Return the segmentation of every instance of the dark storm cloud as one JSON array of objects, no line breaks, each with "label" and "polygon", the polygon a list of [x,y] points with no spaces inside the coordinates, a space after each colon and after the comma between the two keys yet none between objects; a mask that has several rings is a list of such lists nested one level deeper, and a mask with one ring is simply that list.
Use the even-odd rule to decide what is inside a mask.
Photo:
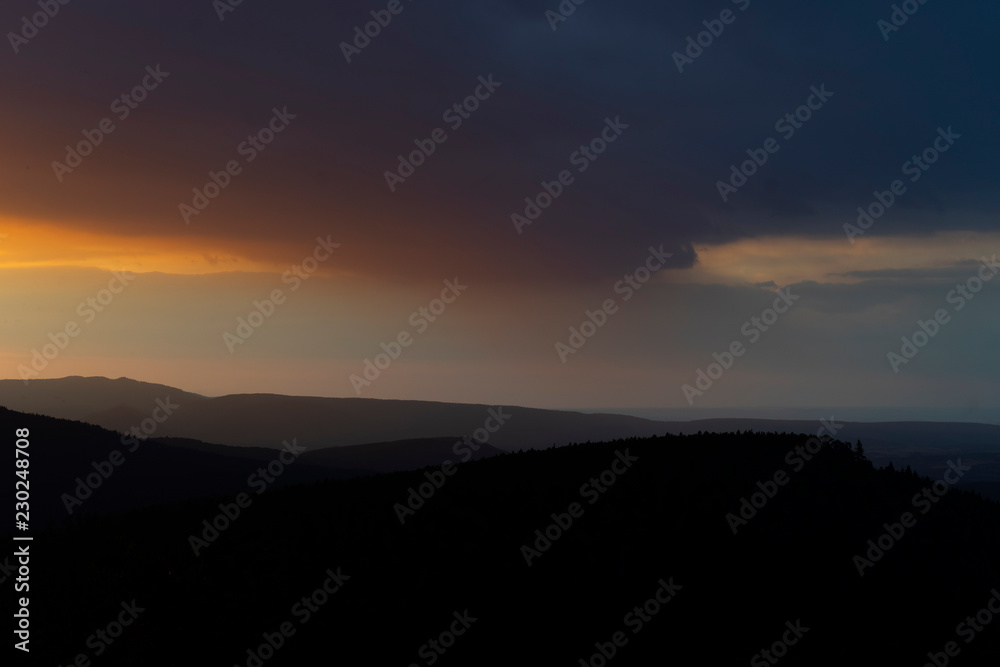
[{"label": "dark storm cloud", "polygon": [[[886,190],[908,160],[932,144],[940,127],[952,127],[962,138],[927,171],[868,233],[872,235],[993,228],[1000,137],[993,129],[1000,95],[993,84],[998,11],[992,4],[927,3],[886,43],[875,22],[889,16],[891,3],[844,2],[820,6],[789,2],[685,3],[587,1],[553,31],[543,14],[558,2],[403,2],[404,10],[348,64],[339,45],[385,3],[246,0],[220,22],[209,0],[181,3],[80,0],[69,4],[19,52],[0,59],[7,101],[3,122],[17,131],[9,149],[19,157],[0,191],[8,214],[46,218],[75,217],[120,233],[280,239],[336,230],[367,259],[388,254],[387,266],[426,274],[444,263],[495,276],[600,281],[628,266],[646,245],[664,243],[679,268],[695,263],[694,244],[773,234],[837,236],[876,189]],[[274,105],[299,114],[287,133],[190,227],[179,220],[177,204],[231,157],[242,138],[265,124]],[[172,76],[61,186],[52,179],[50,162],[105,114],[109,100],[135,83],[145,66],[160,63]],[[573,151],[599,135],[608,117],[629,126],[520,236],[509,219],[571,163]],[[437,127],[446,127],[449,139],[392,194],[382,174]],[[715,184],[771,136],[782,147],[724,204]],[[680,74],[671,55],[728,7],[737,19]],[[458,130],[448,130],[441,112],[472,93],[480,76],[492,75],[502,84]],[[775,128],[775,121],[805,103],[815,85],[834,94],[787,140]],[[17,0],[0,9],[0,28],[14,30],[35,3]]]},{"label": "dark storm cloud", "polygon": [[907,281],[931,281],[948,280],[963,281],[973,274],[981,266],[981,262],[973,260],[966,260],[947,267],[931,268],[861,270],[832,274],[839,277],[847,277],[868,280]]}]

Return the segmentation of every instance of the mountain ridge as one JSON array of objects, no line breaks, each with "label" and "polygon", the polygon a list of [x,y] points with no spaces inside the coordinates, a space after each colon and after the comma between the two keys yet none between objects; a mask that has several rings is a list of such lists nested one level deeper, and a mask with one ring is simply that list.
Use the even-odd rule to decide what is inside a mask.
[{"label": "mountain ridge", "polygon": [[[0,380],[0,404],[16,410],[91,423],[122,433],[138,432],[151,437],[189,439],[226,446],[280,448],[282,441],[292,438],[311,450],[392,442],[469,437],[503,451],[543,448],[581,442],[671,434],[748,430],[815,434],[829,427],[836,437],[854,442],[861,439],[871,460],[881,466],[891,461],[901,467],[909,465],[924,475],[940,474],[950,459],[963,456],[976,461],[970,481],[1000,482],[1000,425],[951,422],[837,422],[834,413],[822,421],[731,418],[668,422],[608,413],[587,413],[516,406],[503,406],[394,399],[309,397],[259,393],[207,397],[160,384],[144,383],[129,378],[73,377],[51,380],[32,380],[28,385],[16,380]],[[171,406],[169,416],[162,405]]]}]

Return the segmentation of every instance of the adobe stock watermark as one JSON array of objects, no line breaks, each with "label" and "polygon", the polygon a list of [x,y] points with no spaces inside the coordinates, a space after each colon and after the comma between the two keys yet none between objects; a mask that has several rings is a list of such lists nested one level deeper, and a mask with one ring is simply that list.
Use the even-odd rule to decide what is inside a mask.
[{"label": "adobe stock watermark", "polygon": [[[968,645],[994,621],[996,616],[1000,615],[1000,592],[996,587],[990,591],[991,595],[984,606],[973,615],[968,616],[955,627],[955,634],[964,639],[964,643]],[[945,644],[942,652],[927,652],[928,660],[923,667],[946,667],[951,662],[951,658],[957,657],[961,652],[961,646],[956,641],[950,641]]]},{"label": "adobe stock watermark", "polygon": [[[607,323],[610,317],[618,312],[619,306],[614,297],[604,300],[596,311],[585,310],[585,319],[578,327],[570,326],[567,344],[560,341],[555,342],[555,350],[562,363],[566,363],[570,354],[574,354]],[[662,243],[659,248],[649,247],[649,254],[644,263],[615,283],[613,289],[616,294],[622,294],[622,302],[627,302],[650,280],[653,275],[664,267],[668,258],[673,257],[672,253],[664,253]]]},{"label": "adobe stock watermark", "polygon": [[59,14],[61,7],[68,5],[71,0],[38,0],[37,5],[40,11],[22,17],[19,32],[8,32],[7,36],[15,55],[19,54],[22,47],[39,34],[39,31],[48,25],[50,20]]},{"label": "adobe stock watermark", "polygon": [[[236,318],[237,325],[234,333],[227,331],[222,334],[222,340],[231,354],[235,353],[237,346],[244,344],[276,312],[277,308],[286,302],[287,295],[283,289],[275,287],[265,299],[252,301],[253,308],[246,317],[240,316]],[[325,239],[317,236],[317,243],[312,252],[297,264],[293,265],[282,274],[282,284],[290,285],[289,292],[294,292],[319,269],[320,264],[328,260],[336,249],[340,248],[340,243],[332,243],[329,234]]]},{"label": "adobe stock watermark", "polygon": [[[71,173],[82,164],[83,159],[91,155],[97,147],[101,145],[107,136],[114,132],[117,128],[112,117],[105,117],[98,122],[93,130],[82,130],[82,138],[76,145],[66,145],[65,162],[53,161],[52,166],[55,177],[59,183],[63,182],[65,175]],[[149,66],[145,67],[146,75],[133,88],[115,98],[110,105],[110,110],[120,122],[126,120],[131,114],[171,73],[161,71],[159,63],[155,67]]]},{"label": "adobe stock watermark", "polygon": [[[70,340],[80,335],[83,329],[77,321],[70,319],[62,329],[48,334],[49,343],[42,345],[41,350],[32,347],[30,365],[26,366],[22,364],[17,366],[17,371],[26,386],[31,378],[37,377],[69,346]],[[129,271],[112,272],[112,277],[107,286],[78,304],[76,312],[83,320],[84,325],[92,323],[113,301],[136,277]]]},{"label": "adobe stock watermark", "polygon": [[[437,471],[424,471],[426,481],[415,487],[409,487],[406,503],[395,503],[393,509],[402,526],[407,518],[412,516],[425,505],[458,469],[451,459],[446,459]],[[452,445],[452,453],[463,462],[468,462],[481,447],[489,442],[491,436],[500,430],[511,416],[503,411],[502,406],[487,410],[487,418],[482,427],[475,429],[471,436],[466,436]]]},{"label": "adobe stock watermark", "polygon": [[380,35],[383,29],[389,26],[393,19],[404,11],[405,7],[400,0],[389,0],[385,9],[369,11],[373,20],[363,23],[363,30],[361,25],[355,26],[353,33],[353,38],[351,42],[342,41],[339,46],[348,64],[352,62],[352,57],[359,55],[371,42],[375,38]]},{"label": "adobe stock watermark", "polygon": [[[571,502],[564,513],[550,515],[553,522],[542,529],[536,529],[534,542],[530,545],[524,543],[519,550],[529,568],[532,564],[532,560],[538,558],[552,547],[573,524],[575,520],[582,517],[586,508],[578,502]],[[627,448],[623,451],[617,450],[610,466],[598,475],[582,485],[579,490],[580,497],[587,500],[588,505],[592,505],[617,482],[620,477],[629,470],[638,457],[632,456]]]},{"label": "adobe stock watermark", "polygon": [[558,5],[556,10],[546,10],[544,16],[553,32],[556,31],[558,26],[569,18],[576,11],[577,7],[583,4],[587,0],[562,0]]},{"label": "adobe stock watermark", "polygon": [[191,218],[201,214],[232,182],[233,178],[241,174],[244,167],[255,159],[274,141],[278,134],[284,131],[298,115],[288,113],[287,106],[280,109],[273,107],[272,116],[268,123],[256,132],[246,137],[235,149],[238,156],[243,158],[243,163],[238,159],[230,159],[219,172],[210,170],[208,174],[209,180],[200,188],[196,187],[192,189],[193,197],[190,204],[183,202],[177,207],[185,224],[190,224]]},{"label": "adobe stock watermark", "polygon": [[[852,560],[860,576],[864,576],[866,570],[878,562],[905,536],[907,529],[912,529],[916,524],[917,516],[908,511],[900,515],[898,522],[882,524],[885,532],[875,539],[868,540],[867,544],[868,548],[863,555],[855,555]],[[920,509],[920,515],[926,515],[947,493],[952,486],[958,483],[961,479],[972,467],[963,465],[960,457],[957,462],[947,461],[949,469],[943,474],[943,478],[926,487],[912,497],[911,504],[914,509]]]},{"label": "adobe stock watermark", "polygon": [[[397,186],[415,173],[416,169],[423,165],[430,156],[434,154],[439,144],[443,144],[449,137],[443,128],[438,127],[432,130],[428,139],[415,139],[413,143],[417,148],[406,155],[398,154],[399,161],[395,171],[385,171],[384,176],[390,192],[395,192]],[[457,131],[463,124],[479,108],[481,103],[489,99],[503,83],[492,80],[494,75],[490,74],[486,77],[478,76],[478,84],[471,94],[446,109],[442,115],[442,119],[453,131]]]},{"label": "adobe stock watermark", "polygon": [[10,561],[10,556],[5,556],[0,566],[0,585],[4,584],[12,575],[17,573],[17,569]]},{"label": "adobe stock watermark", "polygon": [[[120,450],[114,449],[105,460],[91,462],[91,467],[95,470],[84,477],[75,478],[76,485],[72,494],[63,493],[61,497],[68,514],[72,515],[75,507],[79,506],[107,481],[126,460],[126,456]],[[138,426],[133,426],[130,430],[133,436],[121,435],[122,446],[129,445],[128,454],[134,453],[144,439],[154,434],[160,424],[166,421],[181,405],[172,403],[169,396],[164,399],[156,399],[154,408],[150,417],[145,418]]]},{"label": "adobe stock watermark", "polygon": [[[642,631],[683,588],[683,585],[675,584],[672,577],[666,581],[662,578],[658,580],[659,587],[651,597],[625,614],[622,621],[623,625],[630,631],[633,637]],[[619,650],[628,645],[629,637],[625,631],[620,630],[613,633],[608,642],[595,642],[594,646],[597,651],[586,658],[579,658],[579,667],[603,667],[618,654]]]},{"label": "adobe stock watermark", "polygon": [[[942,327],[951,321],[951,315],[945,307],[936,310],[932,318],[925,321],[917,319],[917,328],[911,336],[901,336],[902,344],[898,353],[891,351],[887,353],[887,358],[894,373],[899,373],[902,366],[907,364],[917,356],[920,350],[927,346],[932,339],[939,333]],[[954,312],[960,311],[982,290],[985,283],[990,282],[1000,271],[1000,264],[995,253],[991,259],[981,258],[981,264],[976,274],[959,284],[946,295],[946,303],[952,304]]]},{"label": "adobe stock watermark", "polygon": [[[734,365],[736,359],[744,355],[747,349],[741,340],[735,340],[721,354],[716,352],[712,355],[716,362],[709,364],[706,370],[696,369],[695,387],[686,383],[680,387],[690,406],[694,404],[694,398],[702,396],[706,392]],[[778,295],[771,307],[763,310],[759,316],[752,317],[742,325],[740,332],[749,339],[750,344],[756,343],[778,320],[780,315],[786,313],[800,297],[790,293],[790,286],[774,291]]]},{"label": "adobe stock watermark", "polygon": [[413,333],[406,329],[400,331],[394,339],[387,343],[383,342],[379,345],[383,351],[375,355],[374,360],[365,357],[362,375],[354,374],[348,376],[356,395],[360,396],[362,387],[367,388],[402,355],[404,350],[414,343],[414,335],[421,334],[446,311],[447,306],[455,302],[469,286],[460,284],[457,277],[453,280],[445,280],[440,296],[430,301],[426,307],[420,307],[409,316],[408,323],[415,329]]},{"label": "adobe stock watermark", "polygon": [[[298,621],[299,626],[303,626],[330,601],[331,597],[341,590],[343,586],[351,577],[341,572],[339,567],[334,571],[331,567],[326,570],[326,578],[321,585],[292,605],[289,614]],[[296,632],[298,628],[289,620],[281,623],[275,631],[261,633],[262,641],[258,646],[246,649],[245,667],[260,667],[274,656]]]},{"label": "adobe stock watermark", "polygon": [[[541,213],[563,194],[564,189],[575,182],[575,177],[569,169],[559,172],[556,179],[550,182],[542,181],[540,191],[533,197],[525,197],[526,206],[522,214],[514,212],[510,217],[515,229],[519,235],[523,233],[523,227],[530,225],[540,217]],[[583,173],[606,151],[609,145],[617,140],[629,125],[620,121],[620,116],[616,116],[613,122],[610,117],[605,118],[605,124],[597,137],[582,145],[570,155],[568,159],[571,165],[576,167],[577,173]]]},{"label": "adobe stock watermark", "polygon": [[[874,190],[873,195],[875,200],[866,206],[858,206],[858,215],[855,225],[844,223],[843,228],[851,244],[855,243],[854,238],[862,235],[895,204],[897,199],[907,192],[907,187],[901,178],[891,182],[887,191]],[[903,163],[901,169],[903,176],[908,176],[911,183],[916,183],[927,170],[938,161],[940,155],[948,151],[961,136],[953,132],[951,125],[947,130],[939,127],[937,131],[938,135],[929,146],[918,155],[914,154],[909,160]]]},{"label": "adobe stock watermark", "polygon": [[[727,202],[729,197],[743,187],[754,174],[769,161],[769,157],[780,150],[781,144],[773,137],[769,137],[763,143],[761,148],[745,150],[750,159],[742,162],[739,166],[732,164],[729,178],[725,181],[717,180],[716,186],[722,201]],[[775,131],[780,133],[785,142],[789,140],[812,118],[813,113],[821,109],[835,93],[825,90],[825,84],[821,84],[818,89],[815,85],[810,87],[810,94],[806,99],[805,103],[781,117],[774,124]]]},{"label": "adobe stock watermark", "polygon": [[[461,613],[457,611],[453,612],[454,619],[446,630],[442,631],[436,638],[432,638],[418,649],[418,656],[424,659],[427,665],[433,665],[455,644],[457,639],[465,634],[478,619],[471,616],[468,609]],[[420,667],[420,663],[410,663],[409,667]]]},{"label": "adobe stock watermark", "polygon": [[891,5],[891,12],[888,19],[879,19],[876,24],[880,31],[885,42],[888,42],[892,34],[899,31],[902,26],[906,24],[911,17],[916,14],[919,10],[928,0],[905,0],[901,3]]},{"label": "adobe stock watermark", "polygon": [[[732,10],[727,8],[721,11],[718,19],[703,20],[702,25],[707,29],[694,36],[688,36],[684,53],[676,51],[671,55],[678,70],[682,74],[686,65],[690,65],[703,54],[705,49],[709,48],[723,33],[727,25],[731,25],[735,22],[738,15]],[[738,5],[741,12],[749,8],[752,0],[731,0],[732,3]]]},{"label": "adobe stock watermark", "polygon": [[797,619],[794,624],[790,621],[786,621],[785,625],[786,629],[779,640],[777,640],[767,649],[762,650],[754,655],[750,661],[752,667],[767,667],[775,664],[788,653],[790,647],[795,646],[810,629],[802,625],[801,619]]},{"label": "adobe stock watermark", "polygon": [[235,11],[241,4],[242,6],[244,0],[213,0],[212,6],[215,11],[220,22],[224,22],[226,15]]},{"label": "adobe stock watermark", "polygon": [[[200,536],[193,534],[189,536],[188,543],[196,557],[211,544],[240,517],[243,511],[251,506],[253,499],[247,492],[239,492],[232,503],[219,503],[220,512],[210,520],[203,520]],[[307,448],[297,445],[297,439],[293,438],[291,443],[283,440],[281,452],[264,467],[259,468],[248,476],[246,483],[258,495],[263,494],[283,473]]]},{"label": "adobe stock watermark", "polygon": [[[758,481],[756,485],[757,491],[746,497],[741,497],[738,512],[730,512],[724,518],[735,536],[740,528],[747,525],[777,494],[780,488],[788,484],[791,479],[790,473],[778,468],[765,482]],[[809,438],[804,445],[799,445],[788,451],[784,459],[785,463],[790,466],[792,474],[800,472],[844,426],[835,422],[835,418],[831,417],[830,421],[822,420],[815,437]]]}]

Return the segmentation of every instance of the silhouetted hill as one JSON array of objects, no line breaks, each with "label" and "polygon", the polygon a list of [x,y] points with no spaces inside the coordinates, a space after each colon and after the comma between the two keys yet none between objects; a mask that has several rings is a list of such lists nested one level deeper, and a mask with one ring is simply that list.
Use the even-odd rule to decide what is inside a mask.
[{"label": "silhouetted hill", "polygon": [[475,443],[476,449],[456,437],[446,438],[434,438],[329,448],[312,451],[303,455],[303,460],[311,464],[323,464],[339,469],[361,469],[382,472],[391,472],[416,469],[428,466],[439,466],[448,459],[456,463],[492,457],[504,453],[488,444]]},{"label": "silhouetted hill", "polygon": [[[85,421],[118,430],[126,430],[137,422],[132,421],[133,417],[146,418],[156,406],[155,401],[169,396],[176,402],[186,405],[208,400],[206,397],[163,385],[136,381],[125,378],[112,379],[101,377],[89,377],[71,376],[65,378],[46,380],[0,380],[0,405],[17,411],[41,414],[66,419]],[[94,421],[90,417],[99,417],[118,421],[112,426]]]},{"label": "silhouetted hill", "polygon": [[[768,664],[758,653],[773,649],[782,665],[921,665],[954,640],[962,651],[954,664],[972,667],[998,664],[1000,635],[989,625],[966,644],[957,627],[986,606],[1000,582],[1000,506],[951,488],[933,502],[919,497],[933,482],[899,470],[876,469],[844,443],[829,442],[807,462],[801,454],[807,436],[757,432],[656,437],[529,451],[463,464],[443,481],[437,468],[284,488],[261,495],[231,519],[234,497],[222,496],[111,516],[80,518],[37,537],[32,605],[38,659],[65,664],[87,649],[87,638],[133,600],[146,611],[100,658],[101,665],[189,665],[194,654],[200,664],[257,665],[249,656],[286,622],[290,632],[275,653],[265,645],[263,665],[346,664],[431,665],[432,639],[445,651],[438,665],[604,665],[590,657],[601,650],[616,653],[607,665],[700,664]],[[423,485],[427,499],[400,523],[399,508]],[[884,549],[860,570],[856,559],[881,539]],[[442,635],[467,613],[468,632],[457,638]],[[342,587],[332,594],[318,592],[331,575],[340,575]],[[729,516],[743,511],[747,523],[737,526]],[[783,636],[796,645],[774,649]]]},{"label": "silhouetted hill", "polygon": [[[418,469],[427,466],[439,465],[448,459],[458,463],[497,455],[504,452],[487,444],[481,445],[474,451],[458,437],[422,439],[348,446],[307,451],[300,456],[299,462],[308,465],[320,465],[344,471],[353,470],[368,474]],[[243,447],[209,444],[194,440],[171,438],[159,438],[158,442],[172,446],[230,456],[251,458],[260,462],[274,459],[275,450],[265,448]]]},{"label": "silhouetted hill", "polygon": [[[36,526],[66,517],[70,511],[106,513],[193,498],[246,491],[256,492],[263,476],[254,474],[279,460],[281,450],[211,444],[189,439],[166,438],[136,439],[86,423],[15,412],[0,407],[0,425],[5,433],[28,427],[33,520]],[[457,437],[352,446],[296,453],[293,463],[282,464],[280,475],[275,476],[273,488],[319,480],[415,469],[448,461],[476,460],[502,453],[486,444],[473,453],[463,444],[456,454]],[[82,502],[62,498],[64,493]]]},{"label": "silhouetted hill", "polygon": [[292,436],[309,449],[442,437],[469,436],[490,424],[489,443],[494,446],[543,447],[575,441],[663,433],[663,425],[648,420],[620,415],[590,415],[582,413],[504,406],[497,413],[497,406],[383,399],[302,397],[267,394],[233,395],[209,398],[160,385],[152,385],[127,379],[71,378],[52,380],[0,381],[0,403],[13,409],[90,422],[123,433],[139,425],[140,418],[150,418],[159,401],[177,405],[168,418],[156,425],[156,436],[186,438],[227,445],[277,447]]},{"label": "silhouetted hill", "polygon": [[[251,394],[208,398],[169,387],[130,380],[74,377],[55,380],[0,381],[0,404],[22,410],[85,421],[123,432],[144,424],[155,429],[154,436],[197,440],[225,445],[278,448],[281,442],[293,438],[309,449],[415,440],[450,439],[478,434],[491,446],[508,451],[624,437],[711,432],[760,431],[815,434],[821,425],[818,421],[738,419],[715,419],[686,422],[657,422],[635,417],[518,407],[352,398],[330,398]],[[909,466],[924,475],[941,475],[950,460],[961,457],[974,465],[969,481],[1000,481],[1000,426],[968,423],[918,422],[869,423],[842,423],[835,436],[848,442],[863,441],[868,457],[879,467],[891,461],[899,467]],[[151,417],[165,415],[158,403],[170,406],[170,416],[156,423]],[[386,457],[402,455],[405,449],[386,450]],[[383,466],[375,470],[395,469]]]},{"label": "silhouetted hill", "polygon": [[970,482],[966,484],[959,485],[959,488],[979,494],[984,497],[1000,503],[1000,482],[985,482],[980,481],[976,482]]},{"label": "silhouetted hill", "polygon": [[[90,424],[16,412],[0,407],[0,425],[3,433],[12,435],[16,429],[29,428],[29,466],[32,524],[37,527],[68,517],[69,511],[105,513],[186,499],[247,490],[249,477],[276,458],[277,450],[258,448],[240,448],[187,443],[187,447],[178,447],[155,440],[124,439],[120,434]],[[290,465],[275,483],[276,487],[328,478],[354,476],[362,472],[296,462]]]}]

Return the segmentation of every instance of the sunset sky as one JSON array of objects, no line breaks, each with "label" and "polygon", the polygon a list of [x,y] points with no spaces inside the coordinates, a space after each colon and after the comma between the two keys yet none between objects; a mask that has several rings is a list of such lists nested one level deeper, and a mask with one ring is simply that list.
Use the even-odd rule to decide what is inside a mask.
[{"label": "sunset sky", "polygon": [[[818,6],[759,0],[709,3],[585,2],[562,22],[545,17],[558,1],[409,2],[362,49],[341,46],[390,3],[248,0],[220,16],[217,1],[72,0],[35,31],[22,20],[40,11],[36,0],[9,0],[0,7],[3,148],[0,152],[0,378],[22,378],[34,355],[75,323],[78,333],[29,377],[125,376],[211,395],[254,392],[519,404],[541,407],[1000,406],[1000,267],[989,268],[1000,250],[1000,135],[997,131],[996,39],[1000,10],[994,3],[925,3],[896,30],[885,30],[892,3],[840,2]],[[693,401],[683,390],[736,341],[746,352]],[[557,346],[609,299],[616,308],[582,347],[561,358]],[[565,170],[573,179],[537,218],[520,228],[512,218]],[[234,345],[224,337],[277,289],[283,299],[250,337]],[[881,217],[851,240],[846,228],[897,180],[905,187]],[[734,20],[679,71],[676,56],[725,9]],[[941,309],[948,317],[915,355],[894,368],[890,357]],[[350,381],[405,331],[412,341],[369,385]],[[777,302],[779,290],[799,298],[753,341],[743,326]],[[197,216],[182,211],[229,162],[239,170]],[[390,188],[385,175],[417,147],[416,140],[435,149],[412,174]],[[723,200],[719,184],[748,159],[748,152],[768,158]],[[670,258],[637,290],[620,285],[661,248]],[[419,313],[447,290],[446,281],[464,286],[432,321]],[[101,142],[69,172],[67,149],[86,141],[84,131]],[[781,126],[781,118],[810,103],[809,120]],[[274,141],[257,149],[247,139],[270,125]],[[146,81],[134,108],[119,99]],[[471,95],[475,111],[445,114]],[[600,155],[577,152],[603,134]],[[102,305],[102,289],[119,291]]]}]

